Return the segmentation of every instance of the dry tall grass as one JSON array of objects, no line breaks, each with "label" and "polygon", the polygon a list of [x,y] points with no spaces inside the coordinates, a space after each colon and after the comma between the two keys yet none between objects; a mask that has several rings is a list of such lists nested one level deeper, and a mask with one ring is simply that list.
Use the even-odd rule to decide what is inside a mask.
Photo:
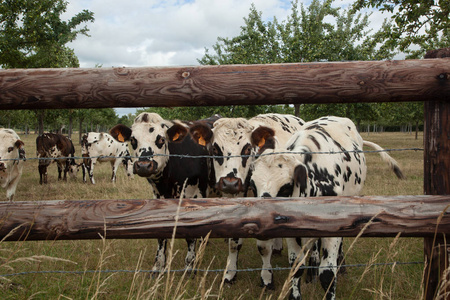
[{"label": "dry tall grass", "polygon": [[[151,270],[156,250],[156,240],[112,240],[99,238],[99,240],[73,241],[0,242],[0,275],[23,272],[31,272],[25,275],[1,277],[0,299],[278,299],[290,270],[274,271],[276,290],[263,292],[259,286],[259,271],[238,273],[238,280],[233,286],[223,285],[221,280],[226,263],[227,244],[222,238],[205,241],[199,246],[197,267],[202,270],[215,270],[209,273],[199,271],[195,275],[179,272],[156,276],[139,270]],[[376,265],[380,263],[399,261],[423,261],[423,240],[418,238],[345,238],[346,264],[367,264],[363,266],[347,268],[347,273],[338,277],[337,295],[339,299],[419,299],[422,293],[421,284],[423,265]],[[110,165],[106,164],[97,166],[95,172],[97,185],[81,183],[81,172],[77,179],[58,183],[56,165],[49,166],[49,185],[40,186],[36,160],[28,160],[25,165],[24,172],[16,194],[16,201],[31,201],[65,199],[134,199],[151,197],[151,191],[146,179],[137,177],[133,180],[128,180],[123,169],[119,170],[116,184],[110,182]],[[399,181],[376,154],[367,154],[368,174],[364,195],[390,195],[423,194],[423,152],[406,151],[390,153],[399,161],[408,180]],[[422,147],[422,139],[414,140],[414,136],[401,133],[385,133],[381,134],[363,134],[363,138],[377,143],[386,148]],[[247,239],[244,243],[239,260],[239,269],[260,268],[261,264],[255,241]],[[183,270],[186,247],[184,240],[174,240],[169,268],[173,270]],[[319,282],[302,285],[304,299],[323,299],[324,293]],[[35,135],[26,136],[22,134],[28,157],[35,157]],[[282,257],[273,257],[273,267],[289,267],[285,250]],[[32,273],[41,271],[62,271],[70,273]],[[127,270],[130,272],[108,272],[108,270]],[[80,147],[76,142],[77,156],[80,152]],[[69,272],[82,271],[76,275]]]}]

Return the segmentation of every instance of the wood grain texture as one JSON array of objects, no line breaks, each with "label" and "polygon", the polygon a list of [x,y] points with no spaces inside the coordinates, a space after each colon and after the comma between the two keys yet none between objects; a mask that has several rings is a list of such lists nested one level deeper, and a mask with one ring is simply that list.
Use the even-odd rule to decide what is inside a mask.
[{"label": "wood grain texture", "polygon": [[[313,198],[279,199],[236,198],[186,199],[181,202],[176,238],[197,237],[205,236],[211,231],[212,238],[245,237],[265,238],[305,236],[356,236],[372,217],[374,222],[364,231],[364,236],[393,237],[400,231],[404,237],[434,236],[439,215],[444,214],[437,228],[437,233],[450,233],[450,214],[445,209],[450,200],[450,196],[368,196],[366,197],[321,197]],[[1,237],[10,240],[96,239],[101,235],[107,238],[169,238],[172,236],[179,199],[152,199],[150,200],[102,200],[80,201],[49,201],[0,203]]]},{"label": "wood grain texture", "polygon": [[254,65],[232,65],[158,68],[152,67],[136,68],[54,69],[18,69],[0,70],[0,109],[92,108],[119,107],[181,106],[248,105],[310,103],[421,101],[438,100],[447,101],[450,96],[450,58],[428,60],[330,62]]}]

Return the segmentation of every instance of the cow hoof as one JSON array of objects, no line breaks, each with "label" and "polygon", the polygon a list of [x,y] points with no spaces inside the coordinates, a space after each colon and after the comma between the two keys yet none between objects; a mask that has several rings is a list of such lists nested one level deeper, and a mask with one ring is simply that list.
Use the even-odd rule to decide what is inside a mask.
[{"label": "cow hoof", "polygon": [[224,283],[227,284],[231,285],[235,282],[236,282],[237,277],[237,273],[233,278],[230,279],[226,278],[224,279]]},{"label": "cow hoof", "polygon": [[265,288],[267,290],[275,290],[275,287],[273,282],[270,283],[266,285],[263,281],[261,278],[261,280],[260,287],[263,288]]}]

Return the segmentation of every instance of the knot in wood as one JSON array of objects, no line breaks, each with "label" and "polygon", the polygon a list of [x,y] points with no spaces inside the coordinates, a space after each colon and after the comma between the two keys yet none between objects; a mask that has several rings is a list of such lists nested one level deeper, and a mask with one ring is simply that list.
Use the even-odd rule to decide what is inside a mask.
[{"label": "knot in wood", "polygon": [[191,75],[190,74],[189,72],[183,72],[182,75],[182,77],[186,79],[187,78]]},{"label": "knot in wood", "polygon": [[437,76],[438,80],[448,80],[450,78],[450,74],[446,73],[442,73]]},{"label": "knot in wood", "polygon": [[258,225],[255,223],[248,223],[244,225],[243,226],[243,230],[247,233],[251,235],[255,234],[255,233],[260,230],[259,229]]},{"label": "knot in wood", "polygon": [[363,86],[361,85],[365,85],[365,82],[361,80],[361,81],[358,82],[358,85]]}]

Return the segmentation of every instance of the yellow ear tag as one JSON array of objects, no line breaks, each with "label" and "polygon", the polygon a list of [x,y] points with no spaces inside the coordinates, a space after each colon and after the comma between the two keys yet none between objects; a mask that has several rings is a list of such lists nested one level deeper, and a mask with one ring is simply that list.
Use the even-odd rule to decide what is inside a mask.
[{"label": "yellow ear tag", "polygon": [[118,141],[122,142],[126,141],[125,140],[122,134],[120,133],[119,132],[117,139]]},{"label": "yellow ear tag", "polygon": [[265,138],[261,138],[261,139],[258,144],[259,149],[260,148],[265,145],[266,139]]},{"label": "yellow ear tag", "polygon": [[178,140],[178,139],[180,135],[181,134],[177,133],[173,136],[172,141],[174,141]]},{"label": "yellow ear tag", "polygon": [[200,145],[205,146],[206,146],[206,142],[204,138],[203,140],[203,137],[199,137],[198,142]]}]

